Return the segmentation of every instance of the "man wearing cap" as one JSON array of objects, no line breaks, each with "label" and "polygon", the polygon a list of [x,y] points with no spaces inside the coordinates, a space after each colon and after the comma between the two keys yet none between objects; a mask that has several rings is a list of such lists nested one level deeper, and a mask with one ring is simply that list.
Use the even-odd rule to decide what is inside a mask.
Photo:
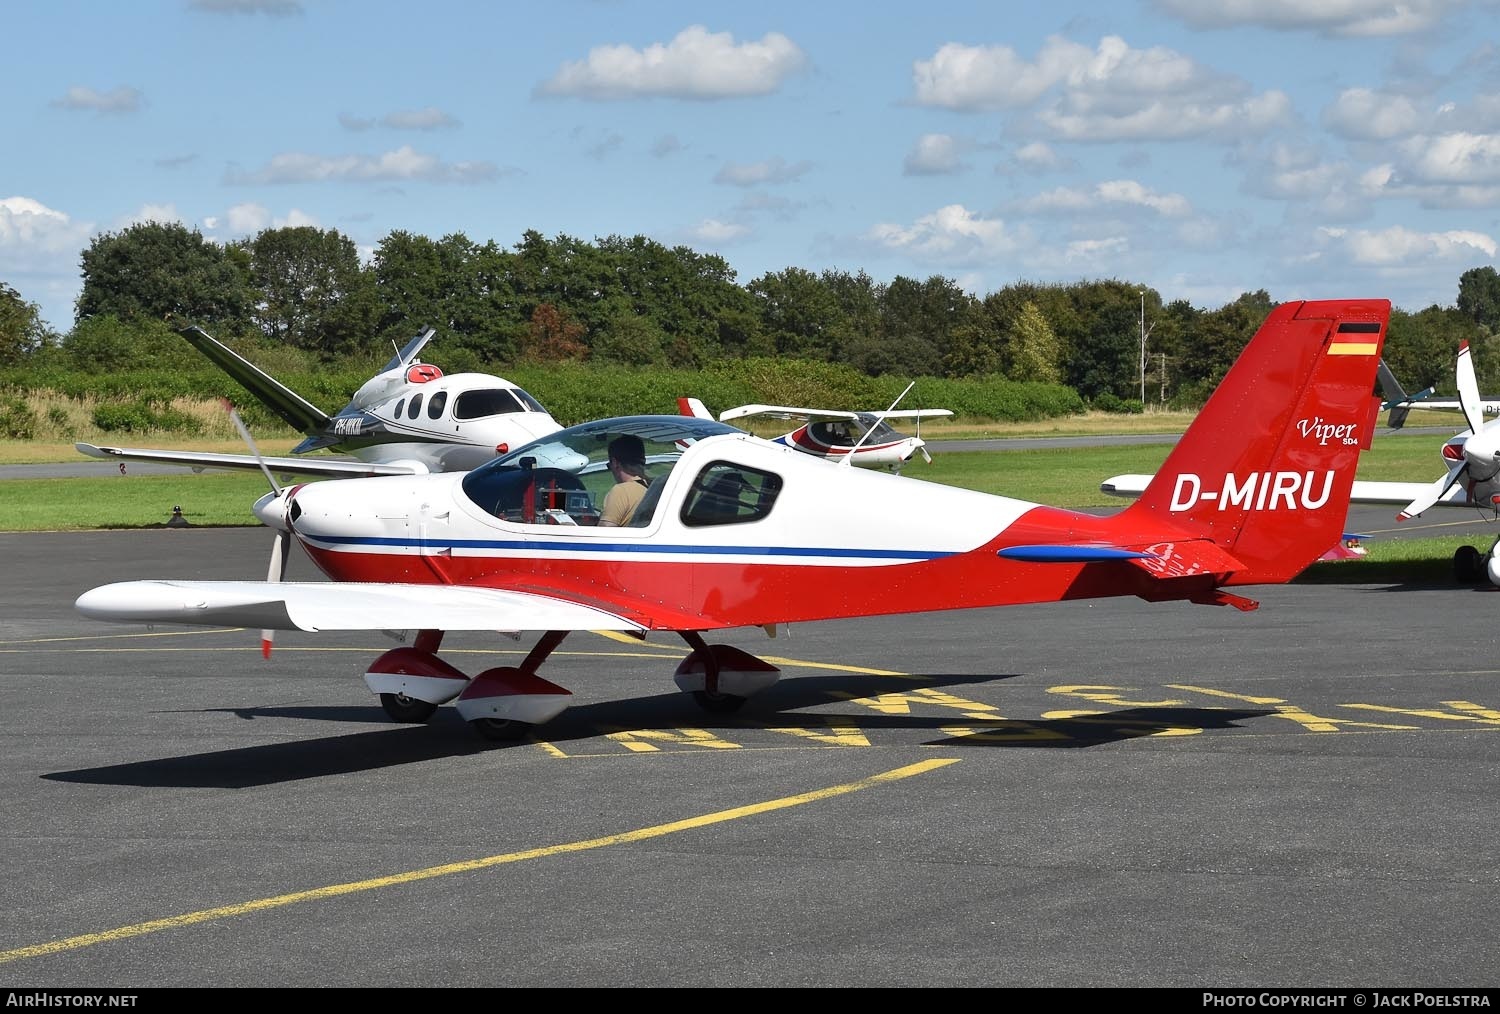
[{"label": "man wearing cap", "polygon": [[645,475],[645,454],[643,442],[639,437],[627,434],[615,438],[608,445],[608,467],[616,482],[603,500],[598,526],[624,526],[637,505],[645,495],[649,482]]}]

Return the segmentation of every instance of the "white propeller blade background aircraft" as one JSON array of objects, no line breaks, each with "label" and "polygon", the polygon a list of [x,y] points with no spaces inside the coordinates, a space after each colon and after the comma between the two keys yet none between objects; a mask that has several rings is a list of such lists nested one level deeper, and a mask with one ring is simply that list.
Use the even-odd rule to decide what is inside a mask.
[{"label": "white propeller blade background aircraft", "polygon": [[[365,667],[365,682],[396,722],[422,722],[450,700],[481,736],[496,740],[525,736],[566,709],[572,694],[537,674],[547,657],[573,631],[671,632],[691,649],[674,671],[676,684],[710,712],[733,712],[780,677],[777,667],[739,648],[707,641],[709,632],[822,620],[1122,596],[1253,609],[1258,605],[1228,588],[1287,582],[1325,551],[1341,532],[1360,451],[1369,447],[1381,400],[1372,391],[1391,306],[1386,299],[1284,303],[1273,310],[1137,502],[1105,517],[870,470],[841,467],[713,420],[681,415],[609,418],[558,431],[469,472],[310,483],[267,494],[256,503],[256,516],[304,549],[330,582],[138,580],[105,585],[81,593],[75,607],[86,617],[109,621],[305,630],[418,629],[414,643],[386,652]],[[612,483],[605,471],[606,446],[624,433],[642,440],[651,486],[625,526],[600,527],[596,506]],[[437,654],[447,630],[540,633],[524,662],[468,676]]]},{"label": "white propeller blade background aircraft", "polygon": [[178,333],[243,386],[275,414],[307,437],[291,453],[299,456],[322,450],[351,456],[354,460],[312,456],[259,458],[251,455],[76,444],[77,450],[91,457],[184,465],[198,471],[205,469],[256,470],[266,467],[281,476],[340,477],[417,474],[471,469],[512,448],[562,428],[536,398],[505,378],[479,373],[444,374],[437,366],[421,362],[419,354],[436,333],[430,327],[412,339],[332,417],[194,325],[178,328]]},{"label": "white propeller blade background aircraft", "polygon": [[[952,417],[953,411],[945,409],[894,410],[860,412],[752,404],[726,410],[718,417],[719,421],[747,420],[757,417],[805,421],[797,429],[773,438],[777,443],[842,464],[899,471],[914,454],[919,454],[930,464],[931,457],[920,434],[920,420],[927,418]],[[712,419],[712,415],[698,398],[679,398],[679,408],[682,414]],[[917,435],[901,434],[888,424],[890,419],[909,419],[918,421]]]}]

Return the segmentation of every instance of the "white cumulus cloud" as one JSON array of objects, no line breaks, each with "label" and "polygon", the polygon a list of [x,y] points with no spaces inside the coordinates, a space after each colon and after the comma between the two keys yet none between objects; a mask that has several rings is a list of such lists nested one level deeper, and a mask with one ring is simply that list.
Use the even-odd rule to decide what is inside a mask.
[{"label": "white cumulus cloud", "polygon": [[593,48],[584,60],[567,62],[548,80],[537,87],[536,94],[547,96],[571,96],[590,99],[617,99],[655,97],[704,100],[763,95],[776,91],[787,79],[807,67],[807,57],[797,45],[781,33],[768,33],[758,41],[737,43],[729,32],[713,33],[700,24],[682,30],[667,44],[655,43],[640,49],[625,45],[606,45]]}]

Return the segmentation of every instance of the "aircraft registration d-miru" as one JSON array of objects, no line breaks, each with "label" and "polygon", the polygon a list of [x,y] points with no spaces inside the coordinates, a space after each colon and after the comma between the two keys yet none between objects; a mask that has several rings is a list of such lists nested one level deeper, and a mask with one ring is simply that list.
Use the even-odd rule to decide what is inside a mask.
[{"label": "aircraft registration d-miru", "polygon": [[[537,399],[511,381],[481,372],[446,375],[440,368],[417,358],[436,330],[425,328],[359,389],[342,409],[331,416],[258,368],[194,324],[178,328],[180,334],[278,416],[307,437],[286,457],[259,458],[253,455],[75,444],[77,450],[91,457],[182,465],[196,470],[260,470],[264,468],[279,475],[321,478],[420,474],[474,468],[505,451],[562,428]],[[323,450],[350,456],[350,460],[311,454]]]},{"label": "aircraft registration d-miru", "polygon": [[[547,657],[573,631],[672,632],[689,646],[673,677],[707,711],[732,713],[780,678],[777,667],[739,648],[710,642],[713,631],[892,614],[1124,596],[1252,609],[1258,604],[1229,589],[1287,582],[1320,556],[1341,534],[1360,452],[1369,447],[1381,399],[1373,394],[1391,303],[1372,299],[1286,302],[1272,311],[1140,498],[1106,517],[866,469],[844,468],[713,420],[677,415],[607,419],[559,430],[470,472],[310,483],[265,495],[254,508],[282,544],[295,539],[330,582],[138,580],[99,586],[80,595],[75,606],[86,617],[109,621],[316,630],[416,629],[416,639],[369,662],[364,680],[398,722],[424,722],[448,701],[486,739],[515,739],[562,713],[572,694],[538,674]],[[651,486],[624,527],[599,526],[597,507],[608,487],[606,448],[621,434],[641,439]],[[467,675],[439,655],[444,633],[457,630],[540,632],[522,663]]]}]

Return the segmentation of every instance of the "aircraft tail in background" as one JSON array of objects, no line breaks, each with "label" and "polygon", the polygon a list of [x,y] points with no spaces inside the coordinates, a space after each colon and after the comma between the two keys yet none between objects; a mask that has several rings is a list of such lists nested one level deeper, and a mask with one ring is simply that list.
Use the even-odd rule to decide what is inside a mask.
[{"label": "aircraft tail in background", "polygon": [[[1118,515],[1123,527],[1165,522],[1194,539],[1210,541],[1226,555],[1220,565],[1201,552],[1186,553],[1182,565],[1232,573],[1225,584],[1281,583],[1292,578],[1337,542],[1345,524],[1360,451],[1370,448],[1382,400],[1373,393],[1390,313],[1389,300],[1294,301],[1275,307],[1138,499]],[[1159,564],[1170,570],[1170,557]]]},{"label": "aircraft tail in background", "polygon": [[332,421],[329,415],[212,337],[197,324],[177,327],[177,332],[204,355],[242,385],[273,413],[307,437],[321,436]]}]

